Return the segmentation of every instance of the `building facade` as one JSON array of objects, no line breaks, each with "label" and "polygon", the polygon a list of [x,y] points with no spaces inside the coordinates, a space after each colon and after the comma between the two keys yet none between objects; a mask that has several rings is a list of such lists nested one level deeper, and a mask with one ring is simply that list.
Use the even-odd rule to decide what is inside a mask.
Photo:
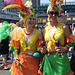
[{"label": "building facade", "polygon": [[[72,2],[66,2],[66,6],[64,2],[62,6],[61,6],[63,10],[60,14],[59,17],[61,14],[61,18],[63,16],[65,16],[67,21],[65,21],[65,24],[70,25],[72,25],[72,23],[75,23],[75,2],[71,3]],[[47,14],[47,10],[48,4],[45,5],[44,3],[43,5],[41,4],[42,5],[38,7],[38,11],[36,6],[35,8],[34,6],[36,13],[36,15],[38,15],[37,19],[38,17],[38,25],[41,25],[46,24],[47,20],[47,16],[48,18]],[[37,14],[37,12],[38,12],[38,13]]]},{"label": "building facade", "polygon": [[12,8],[5,9],[4,11],[1,10],[5,7],[4,0],[0,0],[0,22],[6,21],[10,22],[14,22],[15,23],[20,20],[20,19],[17,12],[20,11],[18,9],[14,8],[10,9]]},{"label": "building facade", "polygon": [[33,6],[34,7],[40,6],[40,0],[32,0]]}]

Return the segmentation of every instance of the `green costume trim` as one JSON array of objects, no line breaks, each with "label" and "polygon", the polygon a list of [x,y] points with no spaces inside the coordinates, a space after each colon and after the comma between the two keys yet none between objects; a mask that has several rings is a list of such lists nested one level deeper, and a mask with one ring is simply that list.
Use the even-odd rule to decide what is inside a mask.
[{"label": "green costume trim", "polygon": [[67,45],[74,46],[75,44],[75,42],[71,42],[69,43],[65,44]]},{"label": "green costume trim", "polygon": [[[49,5],[47,9],[47,15],[50,9],[51,9],[51,5]],[[59,7],[55,6],[53,8],[57,10],[59,13]]]}]

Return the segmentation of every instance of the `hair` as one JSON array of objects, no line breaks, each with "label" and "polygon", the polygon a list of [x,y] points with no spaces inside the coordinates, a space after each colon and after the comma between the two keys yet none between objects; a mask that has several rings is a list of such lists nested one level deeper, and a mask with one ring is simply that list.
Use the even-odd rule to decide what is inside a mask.
[{"label": "hair", "polygon": [[18,22],[15,24],[19,27],[20,27],[20,23]]}]

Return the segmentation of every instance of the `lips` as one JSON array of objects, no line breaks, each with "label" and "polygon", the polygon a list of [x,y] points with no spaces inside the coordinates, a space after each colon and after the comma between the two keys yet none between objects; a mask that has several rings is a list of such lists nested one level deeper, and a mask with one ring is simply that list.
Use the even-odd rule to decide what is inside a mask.
[{"label": "lips", "polygon": [[34,25],[34,22],[29,22],[29,25]]}]

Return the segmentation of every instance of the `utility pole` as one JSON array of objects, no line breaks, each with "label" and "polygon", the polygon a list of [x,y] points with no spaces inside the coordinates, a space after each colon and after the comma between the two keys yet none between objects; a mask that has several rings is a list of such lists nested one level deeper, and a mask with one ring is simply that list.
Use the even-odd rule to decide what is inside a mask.
[{"label": "utility pole", "polygon": [[37,12],[36,16],[37,20],[36,24],[38,25],[38,0],[36,0],[37,5],[36,10],[37,8],[37,11],[36,14]]},{"label": "utility pole", "polygon": [[65,1],[65,6],[66,4],[66,0]]}]

